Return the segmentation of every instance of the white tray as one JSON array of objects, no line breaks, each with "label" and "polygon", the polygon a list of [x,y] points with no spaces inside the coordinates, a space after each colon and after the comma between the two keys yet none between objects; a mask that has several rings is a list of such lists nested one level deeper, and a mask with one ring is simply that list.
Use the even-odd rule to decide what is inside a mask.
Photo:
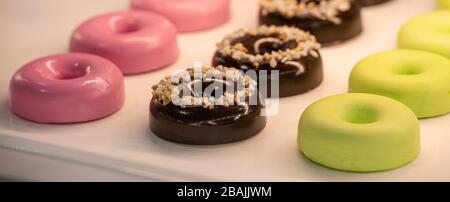
[{"label": "white tray", "polygon": [[[209,63],[218,41],[226,34],[242,27],[257,26],[257,0],[233,0],[233,18],[226,25],[207,31],[179,35],[181,56],[175,64],[168,68],[153,73],[126,77],[126,103],[121,111],[105,119],[94,122],[70,125],[42,125],[23,120],[11,114],[8,108],[8,83],[11,76],[21,65],[35,58],[66,51],[71,32],[77,25],[88,17],[108,11],[125,9],[129,6],[127,0],[82,0],[78,1],[30,0],[1,0],[0,5],[0,23],[2,27],[0,34],[0,130],[0,175],[32,180],[120,179],[125,180],[212,180],[238,181],[242,180],[259,181],[339,181],[343,180],[372,181],[395,180],[450,181],[450,115],[421,121],[421,153],[417,160],[406,166],[392,171],[366,174],[340,172],[319,166],[304,158],[297,150],[296,139],[297,122],[303,110],[317,99],[330,95],[346,92],[348,75],[353,65],[359,60],[372,53],[395,48],[396,35],[400,26],[409,18],[434,8],[434,0],[399,0],[379,6],[363,9],[365,31],[361,36],[341,45],[322,49],[325,67],[325,79],[322,85],[313,91],[303,95],[282,99],[279,116],[269,118],[267,126],[259,135],[246,141],[220,146],[186,146],[163,141],[153,136],[148,129],[148,108],[151,86],[161,78],[177,69],[186,67],[198,60]],[[98,178],[106,172],[113,173],[111,178]],[[63,163],[59,164],[45,163],[50,160]],[[87,178],[89,172],[94,172],[93,178]],[[83,166],[80,172],[77,166]]]}]

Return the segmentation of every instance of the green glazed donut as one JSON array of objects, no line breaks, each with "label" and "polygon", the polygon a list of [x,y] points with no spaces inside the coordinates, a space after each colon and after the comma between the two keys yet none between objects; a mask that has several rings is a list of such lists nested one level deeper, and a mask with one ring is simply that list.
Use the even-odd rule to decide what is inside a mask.
[{"label": "green glazed donut", "polygon": [[412,50],[396,50],[376,54],[368,57],[359,62],[354,68],[351,73],[349,81],[349,92],[356,93],[368,93],[382,95],[398,100],[411,108],[418,118],[427,118],[446,114],[450,112],[450,60],[442,56],[427,52]]},{"label": "green glazed donut", "polygon": [[398,44],[399,48],[404,49],[415,49],[427,51],[437,53],[450,58],[450,10],[443,10],[441,11],[436,11],[419,16],[412,19],[407,22],[401,29],[398,35]]},{"label": "green glazed donut", "polygon": [[450,9],[450,0],[438,0],[436,1],[437,5],[437,8],[440,9]]},{"label": "green glazed donut", "polygon": [[308,107],[300,118],[298,130],[298,144],[300,149],[306,157],[315,162],[327,167],[339,170],[358,172],[371,172],[388,170],[400,167],[414,160],[420,151],[419,125],[418,121],[411,110],[400,102],[386,97],[369,94],[341,94],[321,99]]}]

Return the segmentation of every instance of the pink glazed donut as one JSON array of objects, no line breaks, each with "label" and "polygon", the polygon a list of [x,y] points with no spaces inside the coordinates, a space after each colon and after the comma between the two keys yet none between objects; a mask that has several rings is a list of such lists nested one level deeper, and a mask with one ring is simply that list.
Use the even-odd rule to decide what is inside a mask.
[{"label": "pink glazed donut", "polygon": [[201,30],[217,26],[227,22],[230,17],[230,7],[229,0],[132,0],[132,8],[156,12],[168,17],[175,25],[180,32],[187,32]]},{"label": "pink glazed donut", "polygon": [[115,64],[103,58],[93,55],[77,53],[50,56],[33,61],[27,64],[17,71],[10,82],[10,107],[13,113],[25,119],[41,123],[68,123],[83,122],[97,119],[105,117],[120,109],[124,101],[124,84],[123,75]]},{"label": "pink glazed donut", "polygon": [[111,13],[95,17],[85,22],[76,29],[72,36],[70,47],[70,52],[83,52],[98,55],[108,59],[115,63],[121,70],[125,74],[135,74],[155,70],[166,66],[172,63],[177,59],[179,52],[177,41],[177,32],[175,26],[166,18],[156,13],[137,11],[127,11]]}]

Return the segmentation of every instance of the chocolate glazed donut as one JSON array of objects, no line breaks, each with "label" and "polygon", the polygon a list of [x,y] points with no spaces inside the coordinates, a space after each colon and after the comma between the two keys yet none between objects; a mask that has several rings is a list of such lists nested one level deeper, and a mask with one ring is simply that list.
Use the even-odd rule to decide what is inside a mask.
[{"label": "chocolate glazed donut", "polygon": [[391,0],[361,0],[363,3],[362,2],[363,6],[370,6],[379,4],[384,3],[389,1]]},{"label": "chocolate glazed donut", "polygon": [[[150,106],[150,130],[157,136],[167,141],[184,144],[199,145],[213,145],[229,143],[243,140],[251,137],[259,133],[266,126],[266,118],[261,115],[262,106],[259,101],[255,104],[250,104],[249,99],[258,96],[257,90],[246,97],[245,102],[237,103],[233,98],[228,100],[229,104],[216,105],[214,102],[206,103],[200,99],[200,102],[193,101],[198,105],[182,103],[186,100],[179,101],[171,100],[164,96],[164,92],[170,88],[164,80],[154,87],[153,96]],[[199,80],[195,80],[192,76],[193,82],[202,82],[202,89],[203,91],[212,83]],[[221,71],[229,68],[217,67]],[[255,90],[257,83],[253,80]],[[237,91],[238,87],[233,89]],[[231,71],[239,71],[235,69]],[[196,93],[192,92],[192,96]],[[227,85],[224,81],[224,85]],[[244,78],[249,79],[249,77]],[[226,91],[228,93],[233,93]]]},{"label": "chocolate glazed donut", "polygon": [[[318,49],[320,45],[316,43],[314,37],[296,28],[280,27],[273,26],[269,27],[263,26],[255,30],[251,30],[237,31],[245,33],[237,34],[238,37],[231,36],[227,37],[219,45],[212,62],[214,66],[220,65],[238,67],[243,71],[254,70],[258,72],[265,69],[268,73],[267,82],[267,96],[271,97],[271,70],[279,70],[279,97],[286,97],[301,94],[310,91],[322,83],[323,75],[322,60]],[[272,59],[252,61],[252,58],[260,56],[263,57],[278,57],[287,53],[291,54],[293,51],[301,56],[291,58],[285,61],[278,61],[274,66]],[[287,40],[280,42],[279,36],[285,33],[300,33],[292,38],[300,39],[305,36],[305,41]],[[229,55],[222,45],[227,44],[233,48]],[[243,54],[247,55],[250,59],[246,60],[238,53],[242,48],[245,52]],[[306,53],[300,53],[299,49],[303,49],[306,47],[311,47],[310,51]],[[258,34],[251,35],[250,32],[258,32]],[[230,35],[236,35],[235,33]]]},{"label": "chocolate glazed donut", "polygon": [[[322,45],[327,46],[342,42],[358,36],[362,31],[361,7],[362,7],[360,0],[286,0],[289,1],[297,1],[297,7],[301,4],[305,5],[299,7],[304,10],[300,13],[299,8],[291,8],[291,11],[287,12],[280,11],[278,7],[281,3],[274,0],[261,0],[261,6],[259,18],[259,23],[262,25],[283,25],[294,26],[301,29],[306,30],[313,34]],[[319,6],[321,1],[330,2],[328,7],[324,6],[329,10],[325,11]],[[313,11],[311,9],[320,7],[320,8]],[[292,4],[284,6],[293,6]]]}]

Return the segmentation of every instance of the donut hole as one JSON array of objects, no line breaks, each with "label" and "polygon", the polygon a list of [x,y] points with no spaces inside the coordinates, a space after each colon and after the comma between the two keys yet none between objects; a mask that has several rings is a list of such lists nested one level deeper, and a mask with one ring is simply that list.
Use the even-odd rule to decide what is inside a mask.
[{"label": "donut hole", "polygon": [[374,123],[378,121],[379,119],[379,114],[377,110],[374,107],[370,106],[356,105],[352,105],[354,106],[349,106],[343,110],[342,117],[346,122],[358,124],[365,124]]},{"label": "donut hole", "polygon": [[57,64],[49,63],[47,64],[47,68],[43,71],[42,72],[44,76],[50,79],[61,80],[68,80],[80,78],[85,76],[89,73],[90,69],[90,65],[85,64],[76,62],[68,64]]},{"label": "donut hole", "polygon": [[90,67],[89,65],[78,63],[74,63],[72,64],[62,68],[56,69],[54,76],[55,79],[62,80],[67,80],[80,78],[85,76],[88,74]]},{"label": "donut hole", "polygon": [[422,68],[413,65],[409,65],[407,66],[403,66],[395,68],[394,69],[394,73],[398,75],[404,75],[406,76],[411,75],[415,75],[422,74],[424,72]]},{"label": "donut hole", "polygon": [[138,22],[134,19],[126,18],[118,18],[113,21],[112,26],[114,30],[117,34],[127,34],[135,32],[139,30],[140,30],[140,26]]}]

